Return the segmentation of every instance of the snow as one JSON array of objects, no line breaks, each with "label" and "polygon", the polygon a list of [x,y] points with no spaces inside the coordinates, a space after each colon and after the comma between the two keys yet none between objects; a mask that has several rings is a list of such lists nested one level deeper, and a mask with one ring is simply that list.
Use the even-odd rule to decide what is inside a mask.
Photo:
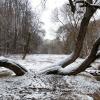
[{"label": "snow", "polygon": [[66,73],[64,74],[72,72],[78,68],[81,63],[75,62],[73,62],[73,63],[64,68],[60,68],[59,71],[61,73]]},{"label": "snow", "polygon": [[[0,100],[30,100],[34,99],[39,100],[53,100],[51,99],[60,100],[94,100],[95,97],[94,96],[95,93],[99,95],[95,95],[98,96],[100,96],[100,81],[97,81],[94,76],[86,72],[81,73],[76,76],[70,76],[52,75],[36,74],[41,70],[47,68],[47,66],[51,66],[55,64],[58,60],[58,62],[62,60],[62,59],[66,59],[68,57],[65,55],[52,55],[36,54],[32,55],[28,55],[25,60],[20,59],[23,57],[20,55],[15,55],[5,56],[6,58],[16,62],[24,66],[29,71],[25,75],[17,77],[13,76],[4,77],[0,78]],[[69,67],[74,65],[75,66],[79,65],[83,60],[81,59],[77,59],[76,62],[69,66]],[[68,68],[68,71],[73,69]],[[7,69],[3,69],[2,67],[3,70],[8,71]],[[59,66],[55,68],[59,68],[61,66]],[[0,70],[1,73],[2,71],[2,70]],[[4,59],[4,57],[1,58]],[[63,68],[62,70],[64,70]]]},{"label": "snow", "polygon": [[[13,55],[7,58],[11,59],[16,62],[22,65],[23,66],[27,66],[26,69],[29,70],[33,70],[38,71],[44,69],[49,67],[47,66],[53,66],[53,68],[56,64],[54,63],[59,62],[63,59],[66,58],[66,55],[52,55],[41,54],[37,55],[39,54],[36,54],[32,55],[28,55],[25,60],[20,59],[23,58],[19,55],[20,56]],[[52,57],[54,56],[54,58]]]},{"label": "snow", "polygon": [[[79,67],[79,65],[85,60],[83,59],[78,58],[76,61],[64,68],[63,68],[59,65],[63,65],[61,64],[66,61],[66,59],[70,57],[72,55],[51,55],[47,54],[49,55],[43,54],[35,54],[33,55],[28,55],[25,60],[22,60],[22,55],[15,55],[5,56],[5,57],[3,56],[0,57],[0,60],[4,59],[5,61],[6,59],[7,58],[9,61],[18,63],[24,67],[29,71],[35,71],[40,74],[44,72],[45,72],[45,73],[49,71],[58,70],[60,74],[61,73],[62,73],[66,74],[72,72]],[[99,65],[100,67],[100,60],[96,60],[95,63],[94,63],[90,65],[94,67],[92,67],[87,69],[86,72],[90,72],[91,74],[94,73],[100,74],[100,71],[97,71],[98,67]],[[2,72],[6,72],[4,71],[8,69],[2,68],[1,68],[0,71]]]}]

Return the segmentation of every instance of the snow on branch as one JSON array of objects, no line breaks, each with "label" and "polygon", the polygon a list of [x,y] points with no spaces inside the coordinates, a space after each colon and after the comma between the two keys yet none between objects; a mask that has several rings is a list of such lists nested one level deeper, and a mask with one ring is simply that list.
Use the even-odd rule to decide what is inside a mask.
[{"label": "snow on branch", "polygon": [[23,66],[18,64],[18,63],[15,62],[10,59],[8,59],[4,57],[0,57],[0,67],[4,67],[13,71],[16,75],[16,76],[20,76],[25,74],[27,71]]}]

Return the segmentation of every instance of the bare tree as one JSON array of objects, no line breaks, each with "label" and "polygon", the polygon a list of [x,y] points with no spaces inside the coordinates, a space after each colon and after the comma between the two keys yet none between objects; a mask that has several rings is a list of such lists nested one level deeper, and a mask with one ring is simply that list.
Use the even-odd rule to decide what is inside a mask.
[{"label": "bare tree", "polygon": [[[83,43],[87,29],[89,22],[94,13],[95,13],[96,9],[95,10],[94,6],[89,7],[91,6],[87,6],[86,9],[86,11],[82,20],[81,23],[79,32],[75,46],[75,48],[73,52],[70,57],[70,59],[63,63],[62,66],[63,67],[65,67],[69,64],[73,62],[79,57],[81,50],[83,46]],[[92,3],[92,0],[88,0],[89,3]],[[85,5],[84,3],[84,1],[82,7],[84,4],[84,7],[87,3],[87,1]],[[78,2],[77,1],[77,3],[78,3]]]},{"label": "bare tree", "polygon": [[[82,4],[81,7],[86,7],[86,11],[81,22],[79,32],[77,38],[77,40],[75,44],[75,48],[69,57],[58,63],[51,66],[48,66],[50,67],[46,69],[41,72],[48,73],[54,73],[54,74],[56,73],[63,74],[63,71],[60,72],[60,68],[62,67],[63,68],[67,67],[67,66],[69,67],[68,68],[72,66],[69,66],[68,65],[69,65],[75,61],[79,56],[83,46],[83,42],[86,34],[88,25],[91,18],[98,8],[100,8],[100,6],[96,5],[98,4],[93,4],[93,1],[92,0],[89,0],[85,1],[76,1],[76,3],[80,3]],[[97,55],[98,48],[100,44],[100,38],[98,38],[96,42],[94,44],[90,54],[83,63],[79,66],[77,66],[73,71],[73,66],[72,69],[70,72],[66,72],[65,74],[70,74],[68,75],[76,74],[84,70],[89,67],[90,64],[97,58],[98,54]]]},{"label": "bare tree", "polygon": [[70,53],[75,46],[74,47],[76,40],[77,34],[79,30],[79,25],[82,18],[83,13],[79,13],[76,11],[73,15],[73,13],[70,8],[70,6],[66,3],[60,8],[53,9],[55,10],[52,12],[52,16],[53,15],[51,18],[53,22],[59,23],[61,24],[57,31],[56,30],[57,36],[58,37],[62,40],[63,45],[63,49],[64,53],[68,53],[66,54]]},{"label": "bare tree", "polygon": [[[34,53],[34,51],[37,51],[37,48],[34,47],[35,44],[35,46],[37,45],[38,47],[39,43],[40,43],[38,39],[35,39],[35,35],[36,37],[40,37],[40,32],[37,31],[40,30],[39,24],[40,24],[39,18],[36,11],[35,10],[33,11],[30,6],[29,0],[1,0],[0,3],[0,53],[1,55],[8,54],[16,54],[14,53],[18,54],[21,53],[21,54],[26,52],[27,51],[27,53]],[[26,50],[25,52],[26,45],[29,44],[28,47],[30,49]],[[31,38],[29,39],[26,38],[29,37],[29,33]],[[34,44],[31,46],[30,48],[30,44]],[[30,43],[26,42],[29,40]]]},{"label": "bare tree", "polygon": [[[40,44],[42,40],[40,32],[40,22],[39,18],[36,13],[35,10],[33,12],[32,10],[29,3],[29,0],[0,0],[0,53],[1,55],[14,54],[23,54],[23,58],[25,58],[27,53],[36,53],[38,45]],[[8,65],[8,60],[7,62],[3,60],[2,59],[0,65],[1,67],[3,63],[4,64],[3,66],[12,70],[18,75],[22,75],[23,72],[23,74],[27,71],[23,71],[21,67],[23,66],[20,66],[11,62]]]}]

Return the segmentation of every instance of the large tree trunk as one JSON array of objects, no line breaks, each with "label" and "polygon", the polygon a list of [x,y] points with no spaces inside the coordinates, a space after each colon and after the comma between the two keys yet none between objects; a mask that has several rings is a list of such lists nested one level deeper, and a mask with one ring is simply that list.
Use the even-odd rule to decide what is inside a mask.
[{"label": "large tree trunk", "polygon": [[95,43],[93,46],[93,47],[90,54],[86,59],[78,68],[78,70],[77,68],[74,72],[70,73],[71,75],[74,74],[74,75],[79,73],[83,71],[87,68],[88,68],[91,63],[97,58],[98,58],[97,52],[100,44],[100,37]]},{"label": "large tree trunk", "polygon": [[[65,62],[63,62],[63,64],[61,65],[63,68],[75,61],[79,56],[82,49],[84,40],[87,30],[88,25],[90,20],[94,13],[95,13],[96,9],[92,8],[93,7],[89,8],[87,6],[86,11],[83,18],[81,23],[79,32],[76,43],[75,44],[75,48],[71,55],[70,56],[68,60],[67,58]],[[92,3],[92,0],[88,0],[89,3]]]},{"label": "large tree trunk", "polygon": [[16,76],[20,76],[25,74],[27,71],[25,68],[18,64],[8,59],[4,58],[0,58],[0,66],[3,67],[4,67],[13,71],[16,75]]},{"label": "large tree trunk", "polygon": [[[86,1],[79,1],[76,3],[83,3],[84,6],[82,7],[86,7],[86,11],[83,18],[81,23],[79,32],[75,46],[75,48],[71,55],[67,58],[60,62],[51,66],[48,66],[47,70],[46,68],[40,71],[42,72],[39,73],[44,73],[51,74],[51,73],[55,74],[59,73],[57,74],[63,74],[64,69],[67,65],[68,68],[65,68],[69,70],[69,73],[67,70],[67,73],[65,71],[65,75],[66,74],[76,74],[80,72],[85,70],[96,58],[97,49],[100,43],[100,39],[98,39],[94,45],[90,55],[88,57],[78,68],[78,66],[74,68],[72,66],[72,71],[70,67],[71,67],[70,65],[72,62],[73,66],[74,66],[73,62],[78,58],[82,49],[84,40],[86,33],[89,22],[91,18],[97,9],[94,5],[90,5],[92,4],[92,0],[88,0]],[[88,3],[86,2],[88,1]]]},{"label": "large tree trunk", "polygon": [[[77,68],[73,70],[72,68],[72,71],[68,72],[70,73],[57,72],[60,74],[75,75],[81,72],[86,71],[84,70],[88,68],[92,66],[89,65],[93,62],[95,62],[93,61],[100,57],[100,52],[98,53],[97,53],[100,43],[100,38],[98,38],[96,42],[94,44],[90,54]],[[67,70],[67,69],[66,68],[66,70]]]},{"label": "large tree trunk", "polygon": [[89,65],[95,61],[93,60],[95,60],[100,57],[100,52],[98,53],[97,53],[100,43],[100,38],[98,38],[98,39],[94,44],[90,54],[83,62],[78,62],[80,63],[75,62],[69,65],[65,68],[61,68],[61,66],[56,66],[58,65],[53,66],[55,65],[51,66],[47,66],[49,67],[43,69],[43,70],[40,71],[40,73],[48,74],[52,74],[67,75],[75,75],[79,73],[84,71],[86,69],[92,66]]}]

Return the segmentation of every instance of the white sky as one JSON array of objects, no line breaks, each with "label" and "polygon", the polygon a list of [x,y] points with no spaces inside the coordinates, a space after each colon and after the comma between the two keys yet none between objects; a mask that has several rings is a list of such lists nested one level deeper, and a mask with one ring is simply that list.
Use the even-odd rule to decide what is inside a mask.
[{"label": "white sky", "polygon": [[[43,30],[44,28],[46,32],[45,39],[52,39],[50,40],[54,39],[56,34],[53,32],[56,31],[57,27],[58,29],[59,24],[56,24],[56,25],[52,22],[50,20],[51,16],[50,18],[52,10],[57,7],[59,7],[64,4],[64,2],[68,1],[66,0],[47,0],[46,4],[46,8],[43,10],[42,11],[41,20],[43,21],[45,25],[43,26]],[[42,8],[38,8],[41,6],[41,0],[30,0],[31,4],[34,9],[34,7],[40,9]]]},{"label": "white sky", "polygon": [[[51,23],[50,17],[51,19],[51,12],[52,12],[54,8],[62,6],[64,3],[68,1],[69,0],[47,0],[46,4],[46,8],[44,10],[40,10],[41,12],[41,19],[44,23],[45,25],[43,27],[44,30],[45,28],[46,34],[44,39],[51,39],[51,40],[55,38],[56,33],[53,31],[56,31],[59,26],[59,23],[56,23],[56,24],[52,22]],[[37,9],[41,9],[41,0],[30,0],[30,2],[32,6],[33,9],[35,7]],[[99,14],[95,16],[98,18],[100,18],[100,13],[96,13]]]}]

